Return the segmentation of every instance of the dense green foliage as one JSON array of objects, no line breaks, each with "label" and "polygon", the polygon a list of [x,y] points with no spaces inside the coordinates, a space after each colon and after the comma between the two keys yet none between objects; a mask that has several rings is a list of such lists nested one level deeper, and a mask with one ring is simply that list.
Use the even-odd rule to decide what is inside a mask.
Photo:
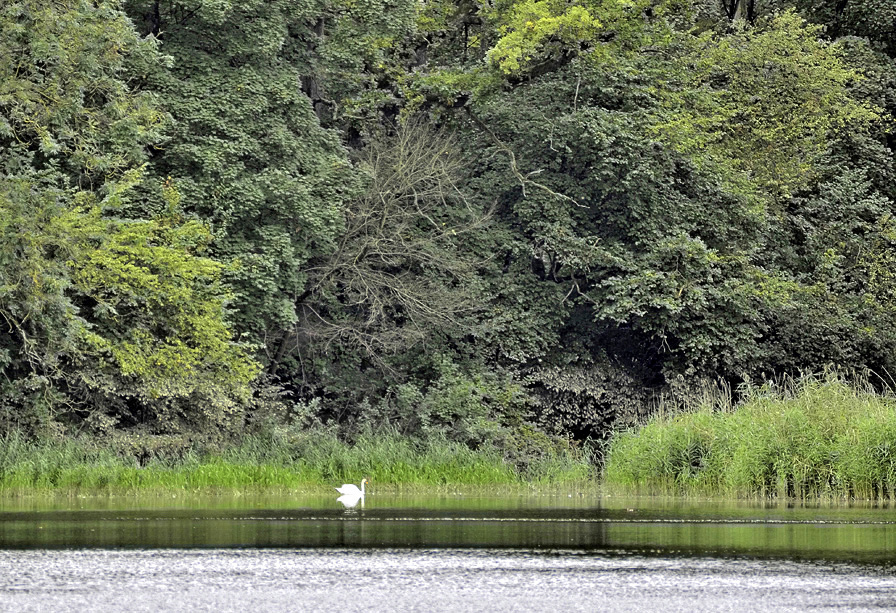
[{"label": "dense green foliage", "polygon": [[180,216],[175,189],[155,186],[167,207],[154,215],[133,219],[122,214],[142,177],[147,145],[159,139],[164,119],[153,94],[128,86],[129,72],[163,64],[153,41],[138,39],[125,15],[114,7],[75,0],[49,4],[29,0],[4,5],[0,43],[3,122],[0,126],[0,233],[0,309],[6,329],[2,337],[3,401],[0,417],[3,425],[48,434],[68,422],[85,423],[98,430],[144,422],[223,425],[227,414],[246,401],[258,368],[244,350],[233,343],[223,312],[229,292],[220,282],[223,265],[202,255],[211,239],[203,226]]},{"label": "dense green foliage", "polygon": [[423,447],[441,441],[486,454],[495,449],[517,468],[572,444],[599,450],[612,429],[640,420],[660,396],[685,400],[708,380],[733,385],[836,365],[896,372],[896,169],[894,165],[896,97],[896,13],[887,0],[601,0],[401,1],[289,0],[13,0],[0,7],[0,364],[0,429],[47,438],[81,433],[128,440],[137,459],[156,457],[174,436],[179,447],[279,429],[334,428],[350,444],[383,425]]},{"label": "dense green foliage", "polygon": [[[348,161],[336,135],[321,129],[307,97],[300,91],[301,67],[295,64],[303,42],[289,33],[305,24],[312,9],[287,0],[244,2],[127,2],[129,13],[141,17],[142,34],[157,36],[162,50],[173,58],[171,68],[146,74],[146,86],[157,92],[162,107],[174,118],[161,150],[151,157],[149,172],[159,181],[171,181],[183,197],[182,209],[200,219],[213,232],[211,255],[229,266],[226,276],[234,295],[231,319],[238,334],[265,350],[296,321],[295,296],[302,291],[306,275],[304,266],[311,257],[328,251],[335,245],[341,226],[340,205],[354,187]],[[150,211],[162,205],[151,201],[145,205]]]},{"label": "dense green foliage", "polygon": [[652,491],[796,496],[889,497],[896,495],[896,399],[866,390],[859,390],[838,379],[818,380],[807,378],[788,389],[768,386],[752,391],[748,400],[736,408],[708,402],[694,411],[654,419],[639,430],[617,435],[611,443],[605,472],[607,483]]}]

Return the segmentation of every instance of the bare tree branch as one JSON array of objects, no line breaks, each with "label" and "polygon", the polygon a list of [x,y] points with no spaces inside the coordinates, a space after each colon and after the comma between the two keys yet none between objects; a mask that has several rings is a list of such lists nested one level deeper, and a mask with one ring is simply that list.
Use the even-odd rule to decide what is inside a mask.
[{"label": "bare tree branch", "polygon": [[475,270],[481,263],[462,253],[459,242],[488,223],[492,211],[479,212],[471,205],[459,186],[464,163],[452,138],[412,121],[398,128],[392,137],[374,139],[362,153],[357,163],[368,175],[367,189],[345,210],[345,232],[334,254],[313,263],[308,270],[308,287],[300,302],[300,322],[282,341],[277,360],[292,352],[326,352],[338,344],[341,350],[355,350],[384,367],[385,358],[425,341],[436,331],[460,327],[465,316],[480,308],[475,289]]}]

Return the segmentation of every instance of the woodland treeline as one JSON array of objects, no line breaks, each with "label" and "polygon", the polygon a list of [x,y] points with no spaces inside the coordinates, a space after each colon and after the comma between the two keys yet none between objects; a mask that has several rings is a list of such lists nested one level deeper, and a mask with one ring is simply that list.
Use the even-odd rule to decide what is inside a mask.
[{"label": "woodland treeline", "polygon": [[730,385],[838,366],[896,374],[896,131],[896,2],[879,0],[1,0],[0,25],[0,430],[42,437],[68,434],[232,437],[255,427],[337,427],[346,435],[381,423],[410,436],[435,434],[469,444],[548,444],[551,439],[597,439],[645,414],[659,396],[685,399],[710,381]]}]

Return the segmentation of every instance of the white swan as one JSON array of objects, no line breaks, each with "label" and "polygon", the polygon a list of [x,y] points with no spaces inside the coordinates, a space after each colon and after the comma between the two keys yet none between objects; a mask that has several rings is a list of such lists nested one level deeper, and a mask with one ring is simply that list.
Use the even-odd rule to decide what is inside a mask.
[{"label": "white swan", "polygon": [[353,484],[345,484],[339,488],[335,488],[341,495],[337,500],[342,503],[345,507],[350,508],[355,507],[358,503],[360,501],[363,507],[365,492],[365,485],[368,481],[365,477],[361,482],[361,487],[360,489]]},{"label": "white swan", "polygon": [[368,481],[365,477],[361,482],[360,490],[355,484],[343,484],[341,487],[335,488],[339,493],[343,495],[363,497],[365,496],[365,486]]}]

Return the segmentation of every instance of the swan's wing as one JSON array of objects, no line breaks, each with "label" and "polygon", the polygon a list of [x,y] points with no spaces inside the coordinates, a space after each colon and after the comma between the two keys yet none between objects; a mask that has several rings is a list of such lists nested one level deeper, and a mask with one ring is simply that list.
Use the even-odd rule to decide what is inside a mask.
[{"label": "swan's wing", "polygon": [[339,488],[335,488],[338,492],[344,495],[354,495],[361,496],[361,491],[356,485],[352,484],[345,484]]}]

